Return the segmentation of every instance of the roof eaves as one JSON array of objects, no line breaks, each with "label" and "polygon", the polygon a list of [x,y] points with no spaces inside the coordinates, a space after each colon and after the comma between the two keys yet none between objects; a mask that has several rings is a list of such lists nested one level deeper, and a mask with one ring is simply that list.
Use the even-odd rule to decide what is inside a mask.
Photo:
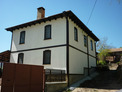
[{"label": "roof eaves", "polygon": [[12,33],[13,30],[25,27],[34,25],[38,23],[40,24],[40,23],[53,20],[54,18],[56,20],[58,18],[63,18],[65,15],[65,17],[68,16],[73,22],[74,20],[74,24],[75,23],[81,28],[90,36],[96,41],[100,41],[99,40],[88,28],[75,14],[71,11],[69,10],[70,11],[65,11],[62,13],[61,13],[47,17],[44,17],[46,18],[36,20],[22,24],[15,26],[7,28],[6,29],[7,31],[11,31]]},{"label": "roof eaves", "polygon": [[36,20],[29,22],[18,25],[12,27],[6,28],[7,31],[11,31],[12,33],[13,30],[25,27],[35,25],[35,24],[44,22],[53,20],[53,19],[57,20],[56,19],[61,17],[62,19],[64,17],[63,13],[58,14],[47,17],[44,17],[46,18]]},{"label": "roof eaves", "polygon": [[69,11],[70,15],[69,13],[69,17],[73,22],[74,20],[74,24],[75,23],[82,29],[90,36],[96,41],[100,41],[99,40],[92,32],[93,31],[90,31],[88,27],[75,15],[72,11]]}]

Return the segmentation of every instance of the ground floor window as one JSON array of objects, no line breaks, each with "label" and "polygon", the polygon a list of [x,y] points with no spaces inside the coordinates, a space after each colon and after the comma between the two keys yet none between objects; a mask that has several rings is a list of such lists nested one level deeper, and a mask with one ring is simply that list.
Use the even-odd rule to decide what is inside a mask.
[{"label": "ground floor window", "polygon": [[43,53],[43,64],[51,64],[51,50],[45,50]]},{"label": "ground floor window", "polygon": [[19,64],[23,64],[24,57],[24,53],[19,53],[18,56],[18,62]]}]

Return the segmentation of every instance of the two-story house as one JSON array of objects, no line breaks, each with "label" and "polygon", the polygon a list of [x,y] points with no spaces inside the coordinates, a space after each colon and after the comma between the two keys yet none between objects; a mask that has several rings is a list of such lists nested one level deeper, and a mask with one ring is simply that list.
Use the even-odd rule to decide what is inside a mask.
[{"label": "two-story house", "polygon": [[13,63],[27,64],[38,65],[43,65],[45,69],[55,69],[64,70],[67,75],[68,83],[70,79],[70,76],[78,76],[83,74],[84,73],[84,69],[85,67],[89,69],[93,66],[94,68],[96,65],[96,43],[99,39],[89,30],[75,14],[71,11],[65,11],[61,13],[47,17],[45,17],[45,10],[43,7],[39,7],[37,13],[37,19],[33,21],[22,24],[7,28],[6,30],[12,32],[12,38],[11,51],[10,62]]}]

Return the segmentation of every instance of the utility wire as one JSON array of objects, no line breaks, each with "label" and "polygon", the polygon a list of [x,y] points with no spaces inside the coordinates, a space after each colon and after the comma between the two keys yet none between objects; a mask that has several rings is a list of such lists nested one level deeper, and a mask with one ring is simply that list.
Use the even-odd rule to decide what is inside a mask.
[{"label": "utility wire", "polygon": [[95,7],[97,2],[97,0],[96,0],[93,7],[90,15],[86,25],[88,25],[88,24],[90,20]]}]

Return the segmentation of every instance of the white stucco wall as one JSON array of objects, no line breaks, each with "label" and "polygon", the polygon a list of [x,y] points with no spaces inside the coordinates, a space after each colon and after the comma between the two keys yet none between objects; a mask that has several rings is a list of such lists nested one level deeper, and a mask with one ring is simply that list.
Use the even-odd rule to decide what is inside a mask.
[{"label": "white stucco wall", "polygon": [[[59,18],[59,19],[48,21],[45,23],[37,24],[30,27],[25,28],[13,31],[13,35],[12,48],[11,52],[15,51],[31,49],[39,48],[43,47],[59,45],[66,44],[66,19],[64,18]],[[46,50],[51,50],[51,64],[49,65],[44,65],[44,68],[55,69],[61,69],[66,70],[66,46],[62,46],[64,47],[59,47],[44,49],[32,50],[28,51],[18,52],[11,53],[11,55],[10,62],[17,63],[19,53],[24,53],[24,64],[43,65],[43,51]],[[86,54],[71,47],[69,47],[69,73],[72,74],[83,74],[84,70],[84,67],[88,67],[87,60],[87,54]],[[69,19],[69,44],[87,53],[87,47],[84,46],[84,35],[87,35],[84,31],[77,26],[74,22]],[[52,27],[52,33],[51,31],[52,36],[50,37],[53,39],[45,40],[44,39],[44,29],[45,25],[49,25],[49,23]],[[95,50],[94,41],[91,37],[88,38],[89,46],[89,53],[94,56],[95,56]],[[20,36],[20,32],[22,31],[26,31],[25,42],[25,44],[19,44]],[[74,28],[75,26],[78,30],[78,42],[74,40]],[[95,58],[91,57],[89,57],[90,65],[90,67],[95,65]],[[93,51],[91,50],[90,39],[92,39],[93,41]]]},{"label": "white stucco wall", "polygon": [[72,74],[83,74],[84,72],[84,67],[85,67],[89,66],[87,64],[87,55],[75,49],[70,47],[69,50],[69,73]]},{"label": "white stucco wall", "polygon": [[[86,67],[88,67],[87,53],[87,47],[84,46],[84,35],[88,36],[87,35],[80,27],[79,27],[71,20],[69,18],[69,43],[70,45],[75,47],[75,48],[79,49],[79,50],[77,50],[71,47],[70,48],[69,53],[70,51],[69,58],[70,56],[69,64],[70,66],[69,65],[70,69],[69,72],[72,74],[83,74],[85,66]],[[89,36],[88,37],[88,42],[89,54],[92,56],[89,56],[89,66],[91,69],[91,66],[96,66],[95,50],[94,40]],[[78,41],[75,41],[74,38],[74,27],[76,27],[78,31]],[[93,50],[91,50],[91,41],[90,43],[91,39],[93,43]],[[86,53],[81,52],[83,51]],[[81,50],[82,51],[78,51],[80,50]]]},{"label": "white stucco wall", "polygon": [[[44,66],[45,69],[49,68],[50,69],[59,69],[66,70],[66,46],[61,47],[52,48],[44,49],[34,50],[21,52],[19,53],[24,53],[24,59],[23,64],[39,65],[43,65],[43,51],[47,50],[51,50],[51,64],[45,65]],[[17,63],[18,57],[19,52],[15,53],[11,53],[11,56],[10,61],[13,63]]]},{"label": "white stucco wall", "polygon": [[[74,22],[69,19],[69,44],[85,52],[87,52],[87,47],[84,47],[84,34],[85,34],[83,30],[77,26]],[[78,41],[75,41],[74,38],[74,27],[76,27],[78,31]]]},{"label": "white stucco wall", "polygon": [[94,67],[96,67],[96,59],[93,57],[89,56],[89,68]]},{"label": "white stucco wall", "polygon": [[[95,41],[90,37],[88,38],[89,48],[89,53],[90,55],[95,56]],[[91,41],[92,39],[93,46],[93,50],[91,50]]]},{"label": "white stucco wall", "polygon": [[[69,19],[69,44],[87,53],[87,47],[84,46],[84,35],[86,35],[87,37],[87,34],[80,28],[72,21]],[[89,54],[93,55],[94,57],[95,55],[95,49],[94,40],[89,36],[88,36],[88,40],[89,50]],[[78,31],[78,41],[75,41],[74,38],[74,27],[76,27]],[[94,41],[93,42],[93,52],[91,49],[91,45],[90,40]]]},{"label": "white stucco wall", "polygon": [[[65,44],[66,44],[66,19],[64,18],[57,18],[59,19],[55,20],[48,21],[44,23],[44,22],[40,24],[32,25],[31,27],[23,28],[22,28],[18,30],[13,31],[13,36],[12,47],[12,51],[24,50],[25,49],[30,49],[43,47],[50,46]],[[53,39],[44,40],[44,31],[45,25],[49,25],[49,23],[52,27],[51,31],[52,29],[51,35],[52,33],[51,38]],[[19,44],[20,36],[20,32],[22,31],[26,31],[25,38],[25,44]]]},{"label": "white stucco wall", "polygon": [[[66,70],[66,46],[51,48],[43,49],[39,49],[35,50],[37,48],[41,48],[51,46],[66,44],[66,19],[64,18],[58,18],[58,19],[44,22],[40,24],[33,25],[26,28],[22,28],[14,31],[13,32],[12,49],[10,50],[14,53],[11,53],[10,62],[15,63],[17,63],[19,53],[24,53],[24,62],[22,63],[26,64],[39,65],[43,65],[43,51],[46,50],[51,50],[51,64],[49,65],[44,65],[44,68],[55,69],[59,69]],[[51,39],[45,40],[44,39],[44,29],[46,25],[51,25]],[[26,32],[25,37],[25,44],[19,44],[20,37],[20,33],[21,31],[25,31]],[[29,51],[23,51],[23,52],[21,50],[29,50]],[[34,50],[30,50],[28,49],[32,49]],[[17,51],[17,52],[15,52],[13,51]],[[22,52],[18,52],[19,51],[21,51]]]}]

